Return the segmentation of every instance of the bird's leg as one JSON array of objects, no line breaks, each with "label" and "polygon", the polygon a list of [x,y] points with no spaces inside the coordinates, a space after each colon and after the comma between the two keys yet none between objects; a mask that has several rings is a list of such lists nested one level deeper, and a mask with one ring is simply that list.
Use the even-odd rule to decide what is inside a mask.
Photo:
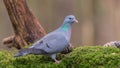
[{"label": "bird's leg", "polygon": [[56,54],[52,54],[51,57],[55,62],[55,63],[59,63],[61,62],[56,59]]},{"label": "bird's leg", "polygon": [[69,45],[72,49],[74,46],[70,43],[69,44]]}]

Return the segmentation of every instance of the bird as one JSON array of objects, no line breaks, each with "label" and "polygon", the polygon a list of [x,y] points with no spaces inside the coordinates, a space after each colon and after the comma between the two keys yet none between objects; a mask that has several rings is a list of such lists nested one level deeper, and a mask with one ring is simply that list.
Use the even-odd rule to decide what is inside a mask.
[{"label": "bird", "polygon": [[39,55],[48,55],[52,58],[51,59],[55,61],[55,63],[59,63],[60,61],[56,59],[56,54],[61,52],[70,45],[70,41],[71,35],[72,25],[74,22],[78,23],[78,22],[74,15],[67,15],[64,20],[61,26],[53,31],[49,33],[43,37],[39,40],[34,43],[33,44],[33,45],[27,48],[23,49],[21,49],[18,53],[14,55],[14,57],[18,57],[30,54]]}]

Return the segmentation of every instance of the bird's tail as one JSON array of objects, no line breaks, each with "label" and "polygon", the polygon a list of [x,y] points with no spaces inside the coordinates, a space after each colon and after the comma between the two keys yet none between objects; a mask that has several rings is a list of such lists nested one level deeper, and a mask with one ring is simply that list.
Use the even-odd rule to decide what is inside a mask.
[{"label": "bird's tail", "polygon": [[27,48],[25,49],[20,50],[16,55],[15,53],[14,57],[16,57],[23,56],[31,53],[31,49],[29,48]]},{"label": "bird's tail", "polygon": [[49,54],[47,52],[41,49],[29,48],[24,49],[20,50],[17,54],[14,55],[14,57],[25,56],[23,55],[34,54],[36,55],[41,54]]}]

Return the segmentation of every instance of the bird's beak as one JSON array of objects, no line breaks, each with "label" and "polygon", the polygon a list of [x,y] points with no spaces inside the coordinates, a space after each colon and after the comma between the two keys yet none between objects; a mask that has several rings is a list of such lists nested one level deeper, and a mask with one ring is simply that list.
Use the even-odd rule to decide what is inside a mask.
[{"label": "bird's beak", "polygon": [[75,22],[78,23],[78,20],[75,19]]}]

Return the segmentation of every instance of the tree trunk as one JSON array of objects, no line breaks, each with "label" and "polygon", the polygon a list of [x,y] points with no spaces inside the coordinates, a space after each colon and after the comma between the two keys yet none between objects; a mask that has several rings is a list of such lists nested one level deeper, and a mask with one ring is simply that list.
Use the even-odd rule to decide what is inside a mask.
[{"label": "tree trunk", "polygon": [[22,49],[20,48],[26,45],[30,45],[28,44],[35,42],[35,40],[39,39],[46,34],[44,30],[36,18],[29,9],[26,3],[26,0],[3,0],[8,12],[8,13],[10,17],[11,22],[14,30],[15,35],[8,37],[4,39],[3,38],[3,43],[9,47],[14,47],[18,49]]}]

